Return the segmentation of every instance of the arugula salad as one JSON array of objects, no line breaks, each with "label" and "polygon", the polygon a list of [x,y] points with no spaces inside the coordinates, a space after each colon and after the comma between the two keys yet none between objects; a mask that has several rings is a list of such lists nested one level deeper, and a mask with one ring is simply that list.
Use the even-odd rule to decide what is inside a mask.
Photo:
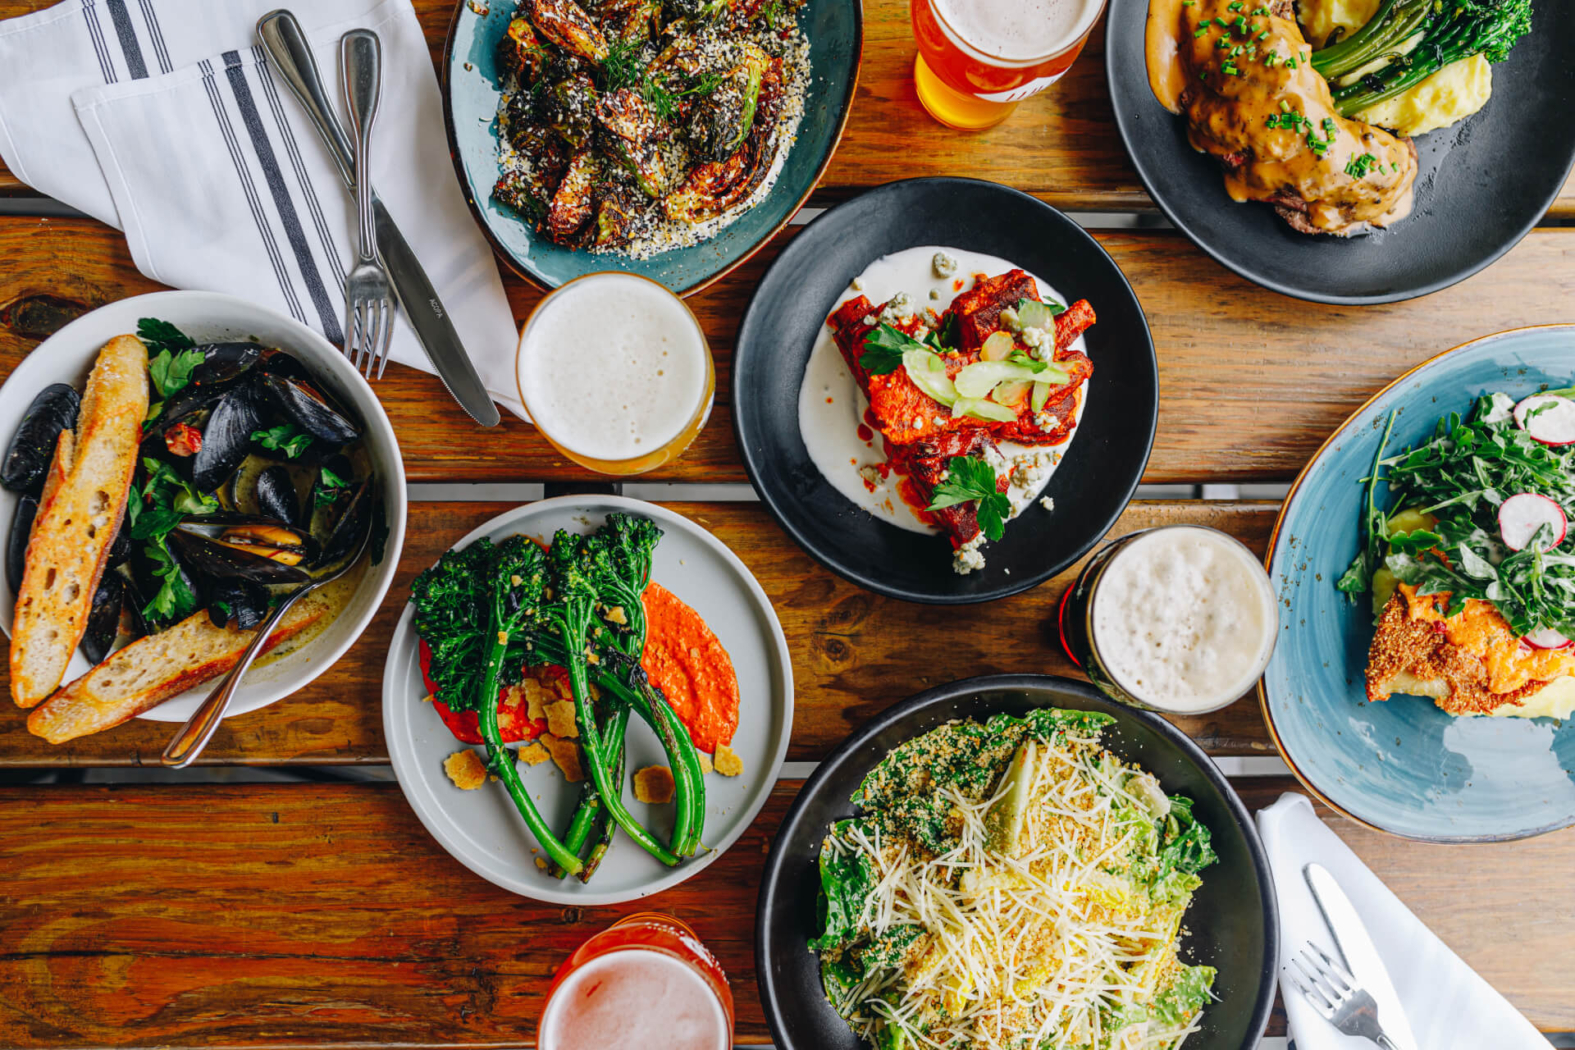
[{"label": "arugula salad", "polygon": [[1189,798],[1167,795],[1154,777],[1099,746],[1109,715],[1043,707],[1022,717],[995,715],[986,722],[954,721],[894,748],[867,776],[852,800],[862,812],[831,827],[822,845],[820,935],[809,943],[820,956],[824,989],[834,1009],[876,1050],[932,1047],[953,1050],[1048,1050],[1062,1048],[1174,1050],[1197,1028],[1216,970],[1181,961],[1184,914],[1206,868],[1217,859]]},{"label": "arugula salad", "polygon": [[[1362,547],[1336,586],[1354,599],[1369,592],[1377,616],[1403,582],[1421,595],[1447,595],[1447,616],[1454,617],[1470,598],[1490,603],[1516,634],[1535,648],[1561,648],[1575,635],[1575,555],[1563,548],[1569,516],[1575,507],[1575,404],[1571,389],[1538,393],[1517,402],[1503,392],[1481,396],[1468,414],[1452,413],[1439,419],[1430,438],[1390,456],[1386,452],[1395,417],[1391,415],[1367,479],[1362,511]],[[1387,487],[1387,499],[1379,499],[1380,485]]]}]

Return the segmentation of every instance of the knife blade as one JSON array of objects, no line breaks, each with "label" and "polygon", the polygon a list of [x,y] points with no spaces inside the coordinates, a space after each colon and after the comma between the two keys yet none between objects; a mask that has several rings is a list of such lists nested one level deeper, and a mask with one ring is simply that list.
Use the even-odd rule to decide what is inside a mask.
[{"label": "knife blade", "polygon": [[[384,264],[400,304],[439,377],[452,396],[477,423],[488,427],[497,425],[501,418],[433,285],[382,201],[373,193],[374,222]],[[264,15],[257,24],[257,33],[271,58],[317,128],[347,187],[354,187],[351,148],[334,108],[328,101],[315,59],[300,24],[291,12],[281,8]]]},{"label": "knife blade", "polygon": [[1385,1032],[1400,1050],[1419,1050],[1403,1007],[1381,958],[1366,928],[1348,897],[1328,870],[1315,862],[1304,867],[1304,876],[1343,957],[1346,967],[1361,986],[1371,994],[1378,1008],[1378,1015]]}]

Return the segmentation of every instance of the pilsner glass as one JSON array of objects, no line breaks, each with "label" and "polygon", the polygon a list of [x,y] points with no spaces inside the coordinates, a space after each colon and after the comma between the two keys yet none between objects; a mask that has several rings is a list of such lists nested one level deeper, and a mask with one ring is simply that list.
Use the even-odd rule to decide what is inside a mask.
[{"label": "pilsner glass", "polygon": [[1058,80],[1074,64],[1106,0],[911,0],[911,15],[918,48],[914,71],[917,94],[928,112],[942,123],[965,130],[984,129],[1005,120],[1022,100],[1040,92]]},{"label": "pilsner glass", "polygon": [[721,965],[685,923],[671,916],[647,911],[627,916],[589,939],[560,966],[548,991],[538,1033],[539,1050],[603,1050],[625,1046],[667,1050],[731,1050],[733,1031],[733,999]]}]

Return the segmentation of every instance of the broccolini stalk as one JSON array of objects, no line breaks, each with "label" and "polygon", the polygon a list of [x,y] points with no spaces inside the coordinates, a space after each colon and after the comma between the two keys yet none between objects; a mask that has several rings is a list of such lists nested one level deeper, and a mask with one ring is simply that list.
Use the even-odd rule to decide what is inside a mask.
[{"label": "broccolini stalk", "polygon": [[520,538],[497,547],[484,538],[465,548],[446,552],[437,563],[420,574],[411,588],[415,628],[432,653],[429,671],[439,700],[454,711],[475,710],[493,771],[501,778],[530,830],[555,862],[574,872],[581,868],[577,856],[566,849],[543,820],[521,782],[511,756],[502,745],[497,718],[498,695],[510,637],[526,628],[529,611],[536,605],[543,585],[542,554],[536,546]]},{"label": "broccolini stalk", "polygon": [[[564,648],[564,668],[569,673],[583,747],[602,802],[616,823],[639,845],[669,867],[678,864],[681,858],[664,846],[629,813],[622,800],[621,783],[614,783],[606,746],[589,695],[589,661],[601,659],[591,650],[591,630],[595,619],[596,591],[584,570],[584,538],[559,529],[548,554],[554,598],[553,604],[543,607],[544,629],[557,634]],[[574,866],[563,865],[568,871],[580,870],[577,857]]]},{"label": "broccolini stalk", "polygon": [[1312,66],[1331,83],[1333,98],[1341,115],[1350,116],[1403,93],[1446,66],[1482,53],[1491,62],[1502,62],[1514,44],[1531,29],[1531,0],[1384,0],[1370,21],[1350,37],[1313,52]]}]

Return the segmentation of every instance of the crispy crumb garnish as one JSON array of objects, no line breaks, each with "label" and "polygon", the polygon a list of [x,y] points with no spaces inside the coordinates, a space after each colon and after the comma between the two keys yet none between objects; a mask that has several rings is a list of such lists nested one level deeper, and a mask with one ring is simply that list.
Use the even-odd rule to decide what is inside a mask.
[{"label": "crispy crumb garnish", "polygon": [[548,867],[547,861],[541,856],[534,857],[534,862],[537,867],[542,870],[546,870]]},{"label": "crispy crumb garnish", "polygon": [[619,625],[627,625],[628,621],[624,610],[622,606],[616,606],[606,611],[606,619],[610,622]]},{"label": "crispy crumb garnish", "polygon": [[435,699],[435,694],[428,694],[422,698],[421,702],[426,703],[432,703]]},{"label": "crispy crumb garnish", "polygon": [[562,739],[550,733],[542,734],[541,742],[549,752],[552,759],[569,783],[576,783],[584,780],[579,747],[571,740]]},{"label": "crispy crumb garnish", "polygon": [[713,760],[713,765],[716,772],[724,776],[734,777],[742,774],[744,767],[741,758],[726,744],[719,743],[715,752]]},{"label": "crispy crumb garnish", "polygon": [[675,782],[668,766],[649,766],[636,771],[633,778],[633,787],[635,796],[638,801],[649,804],[664,804],[672,801],[675,789]]},{"label": "crispy crumb garnish", "polygon": [[545,705],[545,715],[548,725],[548,731],[555,736],[562,738],[578,738],[579,732],[575,717],[575,704],[567,700],[560,700],[555,702]]},{"label": "crispy crumb garnish", "polygon": [[532,767],[548,760],[551,756],[541,742],[537,741],[521,747],[517,752],[518,761]]},{"label": "crispy crumb garnish", "polygon": [[711,754],[701,751],[697,751],[700,767],[703,774],[710,774],[714,768]]},{"label": "crispy crumb garnish", "polygon": [[484,764],[475,752],[468,750],[460,750],[448,756],[444,761],[444,771],[454,785],[462,790],[476,790],[487,782],[487,772]]},{"label": "crispy crumb garnish", "polygon": [[522,684],[526,705],[526,715],[530,720],[537,721],[545,719],[544,698],[545,694],[540,681],[534,678],[526,678]]}]

